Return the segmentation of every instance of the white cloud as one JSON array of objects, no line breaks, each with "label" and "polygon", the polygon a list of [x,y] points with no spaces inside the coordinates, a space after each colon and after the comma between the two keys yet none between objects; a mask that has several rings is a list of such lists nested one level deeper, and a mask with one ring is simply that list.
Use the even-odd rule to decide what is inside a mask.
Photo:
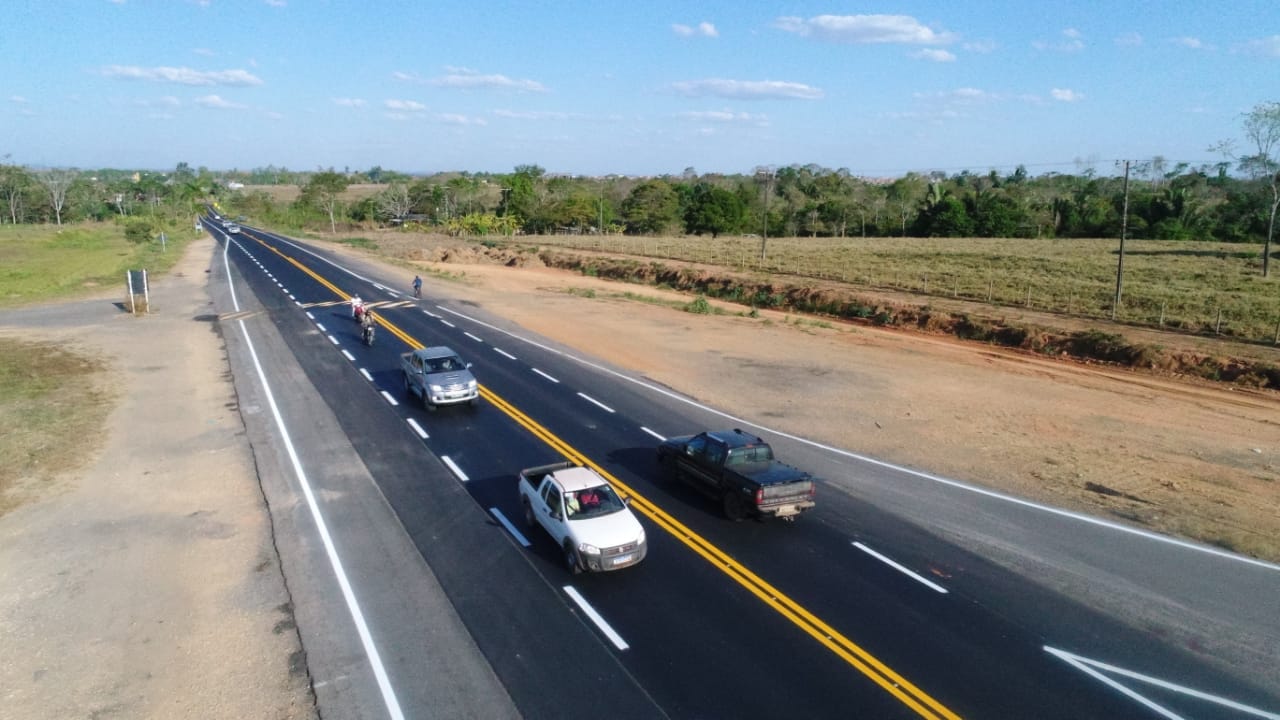
[{"label": "white cloud", "polygon": [[1074,90],[1069,89],[1053,88],[1050,92],[1051,97],[1056,100],[1063,102],[1077,102],[1084,99],[1084,95]]},{"label": "white cloud", "polygon": [[107,77],[135,80],[144,80],[156,82],[167,82],[185,85],[200,86],[222,85],[227,86],[255,86],[264,84],[261,79],[244,70],[200,71],[184,67],[148,67],[111,65],[101,69],[101,74]]},{"label": "white cloud", "polygon": [[1072,28],[1068,28],[1062,31],[1062,34],[1065,39],[1056,43],[1037,40],[1031,43],[1033,48],[1044,51],[1054,51],[1068,53],[1080,52],[1084,47],[1083,37],[1079,30]]},{"label": "white cloud", "polygon": [[192,50],[193,54],[194,54],[206,57],[212,57],[216,54],[212,49],[201,47]]},{"label": "white cloud", "polygon": [[681,24],[674,24],[671,26],[674,33],[682,37],[702,36],[714,38],[719,36],[718,31],[712,23],[703,21],[696,26],[692,26]]},{"label": "white cloud", "polygon": [[264,0],[266,5],[273,7],[286,7],[287,3],[286,0]]},{"label": "white cloud", "polygon": [[1207,49],[1207,47],[1199,38],[1188,36],[1184,36],[1182,37],[1174,38],[1169,41],[1173,43],[1189,49]]},{"label": "white cloud", "polygon": [[1236,46],[1235,51],[1241,52],[1247,54],[1268,57],[1280,58],[1280,35],[1272,35],[1274,36],[1251,40],[1241,45]]},{"label": "white cloud", "polygon": [[365,107],[367,101],[357,98],[332,98],[332,102],[337,105],[344,107]]},{"label": "white cloud", "polygon": [[216,95],[209,95],[196,98],[193,102],[198,105],[209,108],[218,109],[229,109],[240,110],[247,109],[247,106],[226,100],[215,94]]},{"label": "white cloud", "polygon": [[484,126],[488,124],[485,119],[477,117],[471,117],[461,114],[447,113],[437,114],[436,119],[445,124],[457,125],[461,125],[465,126],[470,125]]},{"label": "white cloud", "polygon": [[988,54],[992,52],[998,47],[996,42],[991,40],[981,40],[964,43],[962,47],[967,51],[983,54]]},{"label": "white cloud", "polygon": [[822,15],[806,19],[795,17],[780,17],[773,23],[776,28],[799,35],[829,42],[859,44],[888,43],[919,44],[930,45],[951,43],[955,36],[949,32],[937,32],[910,16],[877,14],[873,15]]},{"label": "white cloud", "polygon": [[549,111],[515,111],[504,109],[493,110],[495,116],[509,119],[532,120],[566,120],[577,116],[569,113]]},{"label": "white cloud", "polygon": [[9,97],[10,102],[21,105],[29,102],[25,97],[18,95],[13,95]]},{"label": "white cloud", "polygon": [[722,79],[705,79],[672,83],[672,89],[679,94],[691,97],[717,96],[731,99],[750,100],[779,99],[795,99],[814,100],[822,98],[824,94],[821,89],[799,83],[780,81],[746,81]]},{"label": "white cloud", "polygon": [[181,105],[180,100],[173,96],[163,96],[154,100],[142,99],[134,101],[134,104],[140,107],[177,107]]},{"label": "white cloud", "polygon": [[721,111],[689,111],[677,113],[677,117],[684,119],[700,122],[739,123],[763,126],[768,125],[767,115],[723,110]]},{"label": "white cloud", "polygon": [[1114,45],[1121,46],[1135,47],[1143,45],[1144,40],[1141,34],[1134,32],[1126,32],[1114,38]]},{"label": "white cloud", "polygon": [[946,50],[933,48],[925,48],[911,53],[910,56],[914,58],[936,62],[953,62],[957,59],[954,54]]},{"label": "white cloud", "polygon": [[973,103],[1000,99],[997,95],[977,88],[969,87],[962,87],[953,90],[930,93],[914,93],[914,97],[921,99],[938,99],[950,102]]},{"label": "white cloud", "polygon": [[546,92],[547,88],[539,82],[528,79],[516,79],[500,74],[483,74],[471,69],[446,66],[446,75],[425,80],[413,74],[399,71],[393,73],[393,78],[403,81],[423,84],[439,87],[465,89],[488,89],[511,90],[522,92]]},{"label": "white cloud", "polygon": [[395,99],[388,99],[384,101],[384,106],[390,110],[404,112],[422,112],[427,109],[425,105],[416,101]]}]

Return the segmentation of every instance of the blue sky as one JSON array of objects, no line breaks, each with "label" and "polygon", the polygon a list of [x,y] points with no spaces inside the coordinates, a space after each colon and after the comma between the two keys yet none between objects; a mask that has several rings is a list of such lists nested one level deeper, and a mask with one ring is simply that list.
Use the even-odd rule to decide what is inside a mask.
[{"label": "blue sky", "polygon": [[359,169],[509,171],[517,164],[536,163],[554,173],[635,175],[749,171],[760,165],[816,164],[870,176],[894,176],[913,170],[1009,170],[1022,163],[1032,172],[1077,172],[1086,165],[1108,174],[1120,158],[1213,162],[1210,144],[1240,136],[1241,115],[1263,101],[1280,101],[1280,3],[1275,0],[865,2],[611,2],[362,2],[341,0],[8,0],[0,28],[0,160],[24,165],[169,169],[181,161],[218,170],[263,167]]}]

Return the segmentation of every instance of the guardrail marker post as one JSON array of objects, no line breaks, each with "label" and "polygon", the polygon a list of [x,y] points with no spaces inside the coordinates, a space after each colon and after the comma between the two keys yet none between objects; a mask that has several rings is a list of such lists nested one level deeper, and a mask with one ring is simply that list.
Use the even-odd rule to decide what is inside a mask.
[{"label": "guardrail marker post", "polygon": [[1220,334],[1220,329],[1222,318],[1222,310],[1220,306],[1217,311],[1217,317],[1215,323],[1215,334]]}]

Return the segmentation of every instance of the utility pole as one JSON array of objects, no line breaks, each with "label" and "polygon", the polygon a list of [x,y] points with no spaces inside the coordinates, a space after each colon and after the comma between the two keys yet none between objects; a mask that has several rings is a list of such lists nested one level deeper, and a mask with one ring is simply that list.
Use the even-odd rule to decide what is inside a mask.
[{"label": "utility pole", "polygon": [[1125,243],[1127,235],[1127,222],[1129,199],[1129,181],[1130,161],[1126,160],[1124,164],[1123,203],[1121,232],[1115,293],[1111,315],[1111,319],[1115,320],[1122,298]]},{"label": "utility pole", "polygon": [[764,174],[763,182],[764,196],[764,211],[762,221],[762,230],[760,252],[760,260],[762,264],[765,261],[766,255],[769,203],[773,181],[774,173],[771,168],[766,168],[757,172]]}]

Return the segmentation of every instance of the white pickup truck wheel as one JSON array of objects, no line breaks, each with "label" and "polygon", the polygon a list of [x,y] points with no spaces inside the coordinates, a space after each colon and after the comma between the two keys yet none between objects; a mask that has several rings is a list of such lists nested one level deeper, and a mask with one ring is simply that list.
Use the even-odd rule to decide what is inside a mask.
[{"label": "white pickup truck wheel", "polygon": [[574,575],[580,574],[583,570],[576,550],[571,544],[566,543],[564,548],[565,556],[565,562],[568,570]]}]

